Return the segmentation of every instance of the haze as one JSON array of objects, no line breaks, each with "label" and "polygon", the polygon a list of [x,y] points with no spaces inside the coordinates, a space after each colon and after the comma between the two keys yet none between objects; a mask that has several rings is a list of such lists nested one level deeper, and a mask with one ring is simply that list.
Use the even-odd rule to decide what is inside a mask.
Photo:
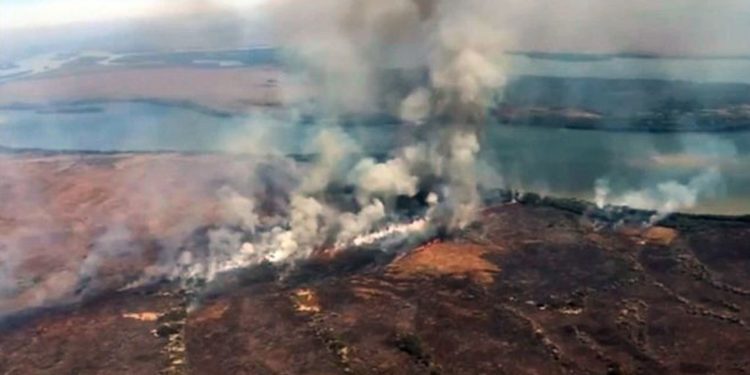
[{"label": "haze", "polygon": [[[176,48],[222,48],[271,43],[261,15],[266,7],[274,3],[263,0],[194,0],[175,2],[162,0],[102,1],[80,0],[7,0],[0,3],[0,55],[25,54],[59,50],[62,45],[70,49],[121,49],[134,50]],[[698,0],[678,0],[658,2],[639,0],[617,3],[588,0],[555,1],[549,0],[534,1],[504,0],[492,8],[507,27],[511,47],[518,50],[569,52],[633,52],[666,55],[750,55],[750,41],[746,37],[750,32],[750,3],[742,0],[725,0],[709,2]]]}]

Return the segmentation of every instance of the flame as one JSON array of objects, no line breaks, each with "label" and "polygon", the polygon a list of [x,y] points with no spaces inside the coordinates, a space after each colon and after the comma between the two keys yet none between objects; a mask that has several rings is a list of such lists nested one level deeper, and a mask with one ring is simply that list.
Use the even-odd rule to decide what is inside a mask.
[{"label": "flame", "polygon": [[358,247],[370,245],[385,241],[392,238],[408,237],[429,231],[429,221],[425,218],[421,218],[410,222],[389,225],[381,230],[361,235],[348,242],[336,244],[332,250],[333,254],[352,247]]},{"label": "flame", "polygon": [[321,311],[321,307],[318,301],[317,295],[310,289],[300,289],[295,291],[292,296],[296,311],[300,312],[316,314]]},{"label": "flame", "polygon": [[[384,249],[403,244],[407,240],[414,238],[425,239],[432,227],[430,221],[425,217],[408,222],[391,224],[379,230],[358,236],[349,241],[337,243],[332,247],[325,249],[317,249],[311,253],[317,256],[332,257],[344,251],[354,248],[373,245],[382,245]],[[220,274],[248,267],[258,263],[259,259],[256,254],[257,248],[249,243],[245,243],[239,251],[231,257],[219,260],[210,259],[208,263],[199,263],[188,262],[187,267],[174,270],[172,279],[185,279],[205,277],[205,280],[210,281]],[[275,258],[273,253],[262,257],[266,261],[274,264],[287,262],[294,259],[283,257]],[[142,285],[141,281],[127,286]]]},{"label": "flame", "polygon": [[155,312],[139,312],[137,313],[126,313],[122,315],[123,318],[149,322],[158,320],[159,316],[159,314]]}]

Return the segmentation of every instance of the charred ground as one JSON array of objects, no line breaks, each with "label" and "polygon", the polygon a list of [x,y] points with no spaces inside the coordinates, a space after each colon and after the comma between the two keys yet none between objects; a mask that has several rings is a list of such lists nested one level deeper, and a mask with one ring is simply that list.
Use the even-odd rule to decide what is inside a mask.
[{"label": "charred ground", "polygon": [[750,223],[736,220],[683,217],[646,230],[602,225],[594,219],[546,201],[487,208],[479,225],[457,237],[409,251],[393,260],[375,257],[374,252],[346,253],[332,259],[321,257],[282,278],[272,268],[249,270],[229,279],[214,292],[198,298],[167,284],[153,289],[109,295],[66,310],[44,313],[6,328],[0,339],[0,372],[8,374],[116,373],[265,374],[566,374],[649,374],[654,373],[739,374],[750,371],[746,354],[750,349],[750,281]]}]

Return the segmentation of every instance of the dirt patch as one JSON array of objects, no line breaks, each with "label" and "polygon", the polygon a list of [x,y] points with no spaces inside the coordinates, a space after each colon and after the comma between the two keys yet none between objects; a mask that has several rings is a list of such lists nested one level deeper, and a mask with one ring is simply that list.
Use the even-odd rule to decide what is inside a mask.
[{"label": "dirt patch", "polygon": [[201,323],[209,321],[213,321],[222,319],[229,308],[229,302],[225,300],[220,300],[202,308],[193,314],[192,321],[195,323]]},{"label": "dirt patch", "polygon": [[668,228],[662,227],[651,227],[643,233],[643,238],[649,243],[667,246],[672,244],[673,241],[677,238],[679,234],[676,230]]},{"label": "dirt patch", "polygon": [[178,103],[189,103],[221,111],[239,112],[253,106],[280,105],[282,98],[276,85],[269,85],[269,81],[284,81],[284,97],[303,97],[307,89],[303,86],[285,81],[284,73],[275,68],[261,67],[226,69],[201,69],[178,67],[155,67],[153,68],[124,68],[85,72],[79,72],[67,75],[12,82],[0,86],[0,105],[6,105],[20,102],[33,104],[55,102],[69,102],[93,100],[105,101],[150,99]]},{"label": "dirt patch", "polygon": [[484,247],[471,244],[461,244],[441,242],[425,246],[397,261],[390,267],[389,271],[393,276],[408,277],[420,275],[433,276],[467,276],[481,284],[490,285],[494,280],[496,275],[500,272],[500,268],[482,257],[488,252]]}]

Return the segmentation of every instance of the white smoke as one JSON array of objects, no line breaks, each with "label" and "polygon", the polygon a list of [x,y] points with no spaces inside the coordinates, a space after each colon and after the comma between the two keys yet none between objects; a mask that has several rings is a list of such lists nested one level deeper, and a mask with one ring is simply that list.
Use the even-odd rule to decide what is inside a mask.
[{"label": "white smoke", "polygon": [[223,271],[227,268],[226,263],[231,263],[235,262],[237,258],[244,257],[245,254],[238,254],[238,250],[242,248],[243,243],[242,241],[243,233],[238,231],[233,231],[226,228],[219,228],[219,229],[208,232],[209,243],[208,248],[209,252],[208,261],[206,272],[206,278],[213,279],[219,273]]},{"label": "white smoke", "polygon": [[372,199],[353,212],[341,211],[334,202],[328,202],[326,196],[331,186],[346,181],[346,175],[351,173],[351,158],[359,155],[358,146],[340,130],[328,128],[320,132],[313,143],[316,159],[303,173],[303,177],[296,188],[288,193],[289,204],[273,225],[261,230],[263,222],[259,217],[253,199],[242,196],[227,188],[220,189],[224,210],[224,226],[209,232],[209,246],[210,252],[205,260],[196,259],[190,254],[184,255],[176,277],[195,276],[210,280],[222,272],[257,264],[264,261],[275,263],[288,263],[310,257],[314,251],[334,246],[335,243],[348,243],[358,236],[370,231],[386,218],[386,208],[380,200]]},{"label": "white smoke", "polygon": [[599,178],[594,184],[594,201],[599,208],[610,206],[624,206],[640,209],[657,211],[651,219],[652,223],[658,222],[671,213],[682,211],[700,211],[702,203],[709,201],[725,193],[727,187],[724,173],[727,173],[736,167],[738,152],[733,140],[720,137],[697,136],[693,134],[682,134],[676,136],[678,149],[670,151],[651,150],[645,149],[640,152],[650,156],[646,163],[633,165],[639,169],[650,172],[642,183],[643,187],[639,189],[621,189],[611,181],[615,176]]},{"label": "white smoke", "polygon": [[408,162],[401,158],[393,159],[383,163],[377,163],[371,158],[367,158],[359,162],[352,172],[349,179],[357,188],[357,198],[360,203],[365,203],[374,197],[394,197],[399,195],[412,196],[418,194],[418,177],[412,175]]},{"label": "white smoke", "polygon": [[352,140],[340,130],[336,129],[323,129],[313,142],[314,150],[318,154],[318,158],[312,168],[304,177],[300,190],[302,194],[313,195],[319,193],[325,190],[330,184],[343,176],[346,165],[347,158],[358,151],[359,148],[353,140]]},{"label": "white smoke", "polygon": [[[229,190],[219,192],[225,207],[225,221],[235,229],[222,228],[210,234],[212,261],[206,275],[210,278],[222,269],[259,261],[288,262],[309,257],[317,250],[338,248],[417,233],[429,233],[427,228],[460,229],[472,223],[480,204],[476,171],[484,113],[505,83],[505,73],[499,61],[503,51],[502,31],[485,10],[492,7],[489,1],[473,0],[459,4],[446,0],[388,0],[374,1],[325,0],[310,4],[288,1],[276,2],[272,5],[278,40],[310,82],[318,89],[317,99],[324,116],[334,121],[339,115],[390,110],[407,124],[417,125],[423,133],[394,152],[391,158],[381,162],[369,157],[362,158],[357,145],[339,129],[329,128],[322,130],[313,145],[317,158],[304,174],[297,188],[290,193],[288,206],[278,223],[263,230],[247,227],[260,224],[254,202]],[[393,224],[400,219],[394,209],[397,196],[414,197],[424,189],[430,193],[424,219],[405,224]],[[397,83],[408,87],[385,87],[384,71],[406,62],[416,63],[428,67],[428,82]],[[347,183],[354,186],[354,206],[341,204],[342,197],[330,198],[330,190]],[[237,254],[228,259],[223,254]]]},{"label": "white smoke", "polygon": [[219,190],[218,196],[222,212],[223,220],[226,224],[238,227],[249,232],[254,232],[260,221],[258,216],[255,211],[255,201],[240,194],[230,187],[226,186]]},{"label": "white smoke", "polygon": [[[477,187],[476,162],[486,110],[506,81],[500,58],[503,52],[502,30],[487,9],[492,7],[490,0],[469,0],[460,4],[447,0],[323,0],[310,3],[283,0],[271,4],[277,39],[292,64],[316,90],[313,104],[325,123],[336,124],[342,116],[386,111],[404,121],[416,133],[383,161],[364,156],[359,147],[337,126],[325,127],[311,145],[316,160],[309,164],[290,161],[282,167],[295,177],[263,176],[262,162],[244,170],[233,165],[224,172],[235,178],[205,178],[213,184],[216,208],[209,220],[190,210],[190,201],[181,202],[188,208],[174,219],[178,224],[154,244],[138,240],[143,234],[160,233],[150,217],[158,217],[167,200],[136,200],[146,224],[140,227],[135,220],[105,227],[79,271],[81,282],[96,282],[117,272],[102,272],[126,254],[139,264],[138,274],[119,277],[112,285],[133,287],[165,277],[183,279],[193,276],[210,280],[226,271],[266,262],[287,264],[308,258],[318,251],[379,243],[385,248],[433,233],[438,229],[458,230],[473,222],[480,202]],[[144,186],[145,174],[120,183],[132,196],[159,197],[165,191],[200,188],[193,186]],[[268,145],[275,134],[259,134],[252,143],[244,139],[226,140],[232,151],[281,155]],[[387,80],[387,71],[404,66],[425,66],[428,74],[421,80]],[[421,193],[429,195],[421,212],[402,215],[396,211],[398,197],[417,197]],[[201,231],[208,245],[185,246],[185,239],[194,236]],[[354,185],[351,196],[339,191],[347,184]]]},{"label": "white smoke", "polygon": [[431,95],[429,90],[423,87],[421,87],[414,90],[407,98],[402,101],[400,108],[400,118],[408,124],[418,125],[422,125],[427,121],[431,111]]},{"label": "white smoke", "polygon": [[[452,228],[461,228],[471,223],[479,203],[475,167],[484,112],[507,81],[500,61],[504,46],[503,31],[489,10],[494,8],[491,1],[403,0],[363,1],[329,0],[308,5],[285,1],[275,3],[281,41],[287,48],[299,53],[304,66],[323,73],[312,79],[324,88],[324,98],[336,108],[336,113],[365,108],[375,108],[393,102],[393,89],[381,86],[388,80],[379,79],[382,71],[394,65],[416,63],[427,67],[429,75],[428,82],[418,82],[405,90],[406,94],[392,111],[406,122],[427,127],[423,138],[406,146],[391,159],[379,164],[367,159],[360,163],[354,173],[360,204],[374,196],[382,199],[386,195],[414,195],[426,180],[443,182],[434,188],[440,190],[443,207],[439,221]],[[329,90],[331,85],[348,85]],[[357,105],[350,105],[354,97]]]},{"label": "white smoke", "polygon": [[595,188],[595,204],[602,209],[608,206],[625,206],[638,209],[653,210],[657,212],[651,219],[652,224],[657,222],[671,213],[694,208],[701,198],[716,196],[721,187],[722,178],[719,168],[712,167],[695,176],[685,183],[674,180],[664,181],[640,190],[629,190],[613,195],[608,179],[598,179]]},{"label": "white smoke", "polygon": [[360,212],[356,214],[352,213],[346,213],[342,214],[339,220],[341,226],[336,243],[349,243],[358,237],[374,228],[376,224],[380,222],[386,218],[386,214],[385,207],[382,202],[375,199],[372,203],[362,208]]},{"label": "white smoke", "polygon": [[[284,167],[295,177],[245,178],[262,172],[228,168],[223,172],[239,177],[227,179],[204,171],[206,181],[220,181],[209,191],[218,204],[216,220],[203,220],[198,210],[180,210],[167,219],[164,207],[191,206],[192,200],[159,199],[165,191],[188,190],[197,187],[153,182],[163,172],[158,169],[111,184],[119,188],[115,196],[146,197],[124,201],[140,213],[132,222],[146,222],[145,228],[109,220],[102,233],[94,238],[90,255],[80,265],[78,279],[97,280],[109,264],[118,264],[121,257],[142,258],[148,245],[134,240],[143,234],[160,234],[161,258],[146,267],[135,286],[167,275],[177,278],[193,275],[211,279],[222,272],[263,262],[286,263],[309,257],[317,250],[380,244],[385,248],[409,238],[427,236],[438,229],[457,230],[473,223],[480,201],[477,184],[502,185],[502,176],[490,174],[491,167],[478,164],[485,111],[493,102],[507,81],[501,58],[506,48],[519,49],[505,40],[506,25],[511,22],[516,41],[529,39],[520,49],[579,49],[605,51],[638,50],[662,52],[666,45],[675,53],[707,45],[683,34],[696,32],[690,28],[669,28],[653,38],[639,38],[644,13],[655,14],[645,25],[661,28],[663,12],[642,12],[646,10],[665,10],[667,5],[641,0],[635,5],[614,5],[585,0],[563,5],[547,0],[541,2],[473,0],[319,0],[312,2],[281,0],[269,2],[276,40],[287,53],[289,64],[305,73],[304,77],[315,89],[314,104],[331,124],[341,115],[388,111],[417,133],[383,161],[362,156],[358,146],[336,127],[322,130],[311,149],[318,156],[312,164],[301,166],[290,159]],[[659,211],[657,219],[670,212],[692,208],[704,197],[720,189],[720,170],[711,169],[687,181],[666,180],[639,190],[615,191],[605,179],[596,184],[598,206],[623,205]],[[0,296],[17,292],[24,245],[16,244],[35,236],[15,233],[0,239]],[[272,143],[275,133],[250,131],[247,137],[229,139],[226,146],[237,153],[281,155]],[[413,196],[428,192],[423,218],[400,217],[394,208],[396,198]],[[386,70],[403,67],[427,67],[426,79],[416,81],[383,79]],[[183,240],[204,226],[208,245],[200,249],[183,249]],[[159,44],[191,44],[198,42],[178,31],[148,42]],[[339,194],[335,189],[345,184],[355,185],[351,203]],[[611,32],[590,33],[611,21],[628,24]],[[545,8],[556,6],[571,17],[549,18]],[[43,282],[62,284],[62,278],[48,276]],[[165,233],[162,222],[178,222]],[[593,27],[565,27],[585,21]],[[41,241],[43,246],[55,247],[55,240]],[[703,32],[707,39],[716,40],[714,32]],[[216,45],[208,40],[198,44]],[[590,35],[578,37],[581,30]]]},{"label": "white smoke", "polygon": [[[87,258],[71,267],[70,273],[40,281],[47,296],[40,295],[38,306],[76,296],[77,291],[90,292],[135,287],[166,278],[187,280],[193,277],[210,280],[224,272],[265,262],[291,264],[322,251],[376,245],[388,250],[424,239],[440,230],[458,230],[473,222],[480,202],[477,190],[477,161],[485,112],[506,81],[501,59],[504,47],[500,25],[487,9],[495,8],[490,0],[469,0],[459,4],[448,0],[323,0],[307,3],[284,0],[271,3],[276,40],[286,53],[287,61],[315,89],[312,106],[326,125],[310,146],[315,158],[310,164],[279,158],[286,153],[275,146],[279,136],[272,125],[258,131],[247,128],[247,135],[221,141],[230,151],[255,156],[254,162],[230,163],[220,172],[196,165],[182,166],[196,182],[191,184],[169,172],[171,163],[154,162],[145,171],[110,182],[117,188],[113,195],[124,202],[122,207],[138,207],[134,215],[115,205],[107,211],[97,213],[97,231],[89,243]],[[402,120],[409,136],[385,160],[366,156],[338,123],[343,116],[386,112]],[[17,293],[19,259],[11,237],[0,241],[0,247],[13,246],[10,251],[0,251],[0,295]],[[422,79],[394,81],[388,73],[401,68],[427,67]],[[401,197],[425,197],[422,207],[406,215],[396,210]],[[214,197],[210,209],[191,197]],[[66,279],[58,293],[50,284]],[[286,118],[296,118],[298,108],[290,108]]]}]

